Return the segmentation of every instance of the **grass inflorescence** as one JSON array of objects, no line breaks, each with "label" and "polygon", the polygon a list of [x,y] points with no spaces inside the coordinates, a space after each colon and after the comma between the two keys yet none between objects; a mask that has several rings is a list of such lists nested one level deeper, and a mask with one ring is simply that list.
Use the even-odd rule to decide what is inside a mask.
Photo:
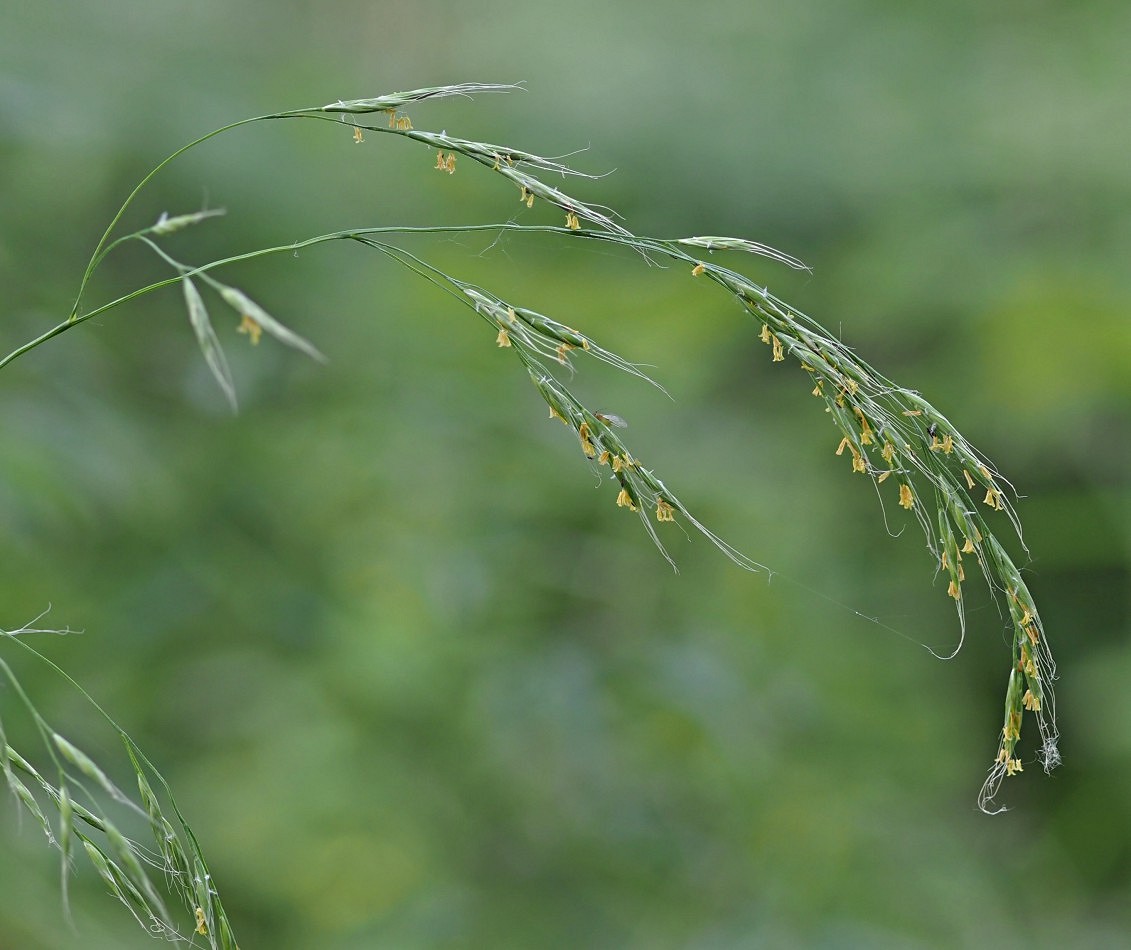
[{"label": "grass inflorescence", "polygon": [[[806,267],[800,260],[749,239],[720,236],[656,238],[633,234],[612,210],[587,201],[546,180],[594,179],[562,162],[525,150],[417,128],[406,110],[435,99],[514,90],[514,85],[463,83],[287,111],[238,121],[192,141],[158,164],[129,195],[92,253],[69,317],[1,359],[0,367],[61,333],[138,297],[177,283],[182,289],[189,322],[207,365],[233,409],[237,390],[200,289],[214,293],[254,344],[264,334],[322,361],[315,346],[267,312],[242,290],[216,279],[215,272],[249,259],[335,241],[362,243],[440,287],[489,325],[494,345],[513,354],[556,420],[570,430],[583,457],[607,474],[616,505],[638,516],[651,540],[674,567],[658,532],[677,519],[705,536],[736,564],[749,571],[768,570],[710,531],[626,443],[621,419],[585,406],[568,387],[579,358],[594,358],[655,384],[635,363],[601,346],[594,337],[567,322],[441,270],[394,242],[407,235],[479,231],[545,234],[618,246],[640,255],[648,262],[684,267],[689,277],[727,293],[753,321],[772,361],[796,365],[833,428],[829,453],[918,521],[936,574],[941,575],[958,614],[958,652],[966,634],[966,568],[975,565],[999,603],[1013,633],[1004,718],[992,765],[977,802],[989,812],[1003,779],[1023,770],[1017,747],[1026,713],[1032,714],[1041,737],[1039,759],[1047,771],[1059,764],[1052,684],[1056,673],[1037,609],[1017,565],[995,532],[1003,529],[1020,541],[1021,529],[1010,484],[946,417],[920,394],[890,381],[822,326],[740,272],[714,262],[715,253],[754,254],[797,269]],[[527,209],[539,202],[556,210],[557,224],[488,223],[411,228],[392,226],[342,230],[194,266],[173,259],[158,242],[172,232],[209,222],[223,212],[211,210],[160,218],[150,226],[110,239],[140,189],[171,160],[217,135],[254,122],[314,118],[344,129],[360,144],[367,133],[395,136],[428,150],[434,169],[449,176],[470,166],[500,177]],[[131,806],[148,818],[159,846],[146,852],[120,834],[105,816],[82,804],[83,781],[124,802],[96,766],[69,743],[45,731],[55,778],[49,780],[5,744],[2,764],[7,784],[63,854],[65,868],[80,845],[114,893],[144,925],[171,935],[174,931],[144,868],[158,868],[193,913],[197,931],[216,946],[232,946],[230,931],[201,854],[174,804],[172,820],[162,810],[145,774],[157,774],[124,732],[119,730],[138,778],[141,804]],[[173,275],[86,310],[83,297],[91,276],[108,253],[128,241],[142,242],[170,267]],[[55,827],[46,818],[43,801],[59,815]]]},{"label": "grass inflorescence", "polygon": [[[60,853],[61,886],[65,905],[69,879],[77,862],[87,860],[107,888],[144,930],[167,941],[226,950],[238,950],[234,932],[198,841],[178,807],[166,780],[129,736],[70,676],[28,643],[29,636],[70,632],[25,626],[11,631],[0,630],[0,639],[21,648],[52,668],[80,693],[121,741],[137,787],[136,796],[126,792],[113,781],[106,769],[73,742],[55,730],[32,703],[9,664],[0,659],[0,673],[18,697],[42,741],[41,755],[23,754],[11,745],[0,720],[0,770],[13,799],[44,833],[49,845]],[[125,828],[147,828],[152,843],[145,844],[126,833]],[[169,896],[182,904],[180,911],[170,910]]]}]

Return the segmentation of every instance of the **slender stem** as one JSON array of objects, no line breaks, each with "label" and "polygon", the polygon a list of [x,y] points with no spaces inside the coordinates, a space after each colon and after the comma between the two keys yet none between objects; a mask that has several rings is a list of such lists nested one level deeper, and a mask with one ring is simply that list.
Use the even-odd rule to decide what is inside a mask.
[{"label": "slender stem", "polygon": [[[82,296],[94,271],[110,250],[121,241],[116,241],[107,247],[107,241],[123,215],[139,192],[167,165],[190,149],[223,133],[242,126],[261,121],[294,117],[303,114],[305,109],[246,118],[226,125],[212,131],[181,147],[166,157],[138,182],[111,220],[95,247],[83,275],[69,319],[76,322],[79,318],[78,314]],[[56,332],[51,332],[42,339],[52,337]]]},{"label": "slender stem", "polygon": [[[530,226],[507,222],[491,224],[421,226],[393,226],[353,229],[332,232],[289,244],[263,248],[223,258],[195,268],[186,269],[182,274],[151,283],[82,314],[77,313],[78,299],[75,310],[68,319],[0,358],[0,369],[19,357],[54,337],[90,319],[140,296],[176,283],[183,277],[190,277],[232,264],[262,256],[295,251],[335,240],[354,240],[371,234],[420,234],[488,231],[519,231],[527,233],[546,233],[567,235],[576,238],[604,241],[638,249],[642,246],[670,257],[691,262],[695,258],[663,241],[637,237],[628,238],[614,233],[592,230],[572,230],[565,227],[546,225]],[[83,282],[84,286],[94,268],[111,248],[129,239],[142,239],[144,231],[123,237],[104,247],[110,229],[100,242]],[[264,119],[290,117],[284,113],[235,123],[227,128]],[[139,189],[135,189],[116,217],[116,222]],[[173,154],[147,176],[147,180],[179,152]],[[197,140],[196,144],[224,130],[219,130]]]}]

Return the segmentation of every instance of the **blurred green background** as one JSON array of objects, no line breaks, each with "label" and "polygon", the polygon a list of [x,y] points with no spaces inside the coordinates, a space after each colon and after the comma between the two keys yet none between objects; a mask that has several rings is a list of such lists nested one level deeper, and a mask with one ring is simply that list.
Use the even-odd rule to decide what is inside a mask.
[{"label": "blurred green background", "polygon": [[[989,819],[973,803],[996,746],[1009,658],[1004,622],[985,598],[974,606],[966,649],[948,663],[854,615],[857,609],[941,650],[957,637],[953,610],[914,525],[892,541],[874,493],[832,454],[838,438],[793,364],[771,364],[754,326],[724,294],[633,257],[550,238],[463,236],[404,242],[451,272],[576,326],[653,371],[675,398],[584,362],[578,393],[630,420],[629,443],[709,526],[786,579],[743,574],[702,540],[668,529],[677,576],[599,481],[490,330],[429,286],[365,249],[335,245],[233,269],[226,275],[329,354],[324,368],[266,340],[253,351],[214,307],[242,402],[233,418],[201,361],[174,287],[61,336],[0,372],[1,627],[14,629],[52,605],[48,621],[84,634],[38,643],[82,682],[164,769],[203,845],[245,948],[1114,946],[1131,930],[1131,647],[1129,640],[1131,361],[1130,7],[1125,3],[622,2],[67,2],[15,0],[0,13],[0,350],[10,350],[65,317],[89,252],[128,190],[162,157],[203,132],[244,116],[443,83],[525,81],[528,92],[410,108],[415,126],[514,145],[611,175],[584,188],[643,235],[742,234],[804,258],[812,277],[759,260],[728,260],[824,323],[888,376],[921,390],[1015,481],[1032,557],[1029,576],[1059,665],[1063,768],[1046,778],[1034,760],[1002,790],[1011,812]],[[187,154],[140,196],[126,223],[216,206],[228,216],[169,240],[174,254],[197,261],[354,225],[560,221],[470,163],[439,176],[428,149],[373,134],[360,146],[331,124],[253,125]],[[72,884],[74,931],[62,919],[56,858],[9,799],[0,822],[0,948],[151,947],[85,867]],[[3,650],[45,716],[129,783],[119,748],[57,677]],[[139,246],[110,257],[90,292],[94,304],[166,274]],[[0,710],[13,744],[36,748],[10,688],[0,687]]]}]

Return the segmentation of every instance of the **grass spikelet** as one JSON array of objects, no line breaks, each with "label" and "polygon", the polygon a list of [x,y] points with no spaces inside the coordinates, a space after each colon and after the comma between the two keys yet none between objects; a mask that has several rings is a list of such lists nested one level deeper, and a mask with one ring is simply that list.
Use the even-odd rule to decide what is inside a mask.
[{"label": "grass spikelet", "polygon": [[82,843],[89,859],[97,872],[113,893],[117,894],[119,888],[111,869],[109,860],[93,842],[85,838]]},{"label": "grass spikelet", "polygon": [[795,269],[811,272],[811,268],[802,261],[767,245],[739,238],[707,236],[677,239],[676,243],[682,245],[703,248],[709,251],[724,250],[740,251],[766,257]]},{"label": "grass spikelet", "polygon": [[147,233],[159,236],[164,236],[199,223],[213,217],[223,216],[226,212],[222,209],[212,209],[171,217],[163,212],[155,224],[149,228]]},{"label": "grass spikelet", "polygon": [[185,301],[191,325],[206,363],[234,412],[238,407],[234,382],[221,346],[213,328],[202,298],[193,281],[186,277],[181,279]]},{"label": "grass spikelet", "polygon": [[326,363],[326,357],[311,343],[279,322],[243,292],[231,286],[217,284],[217,288],[223,300],[245,320],[249,320],[261,330],[274,337],[281,342],[302,352],[318,362]]},{"label": "grass spikelet", "polygon": [[60,855],[60,885],[64,908],[69,907],[69,879],[71,854],[74,837],[74,815],[67,786],[64,782],[58,790],[57,802],[59,819],[58,839]]},{"label": "grass spikelet", "polygon": [[35,819],[47,836],[49,842],[54,844],[56,840],[46,816],[32,793],[21,780],[9,772],[7,779],[9,788],[24,807]]},{"label": "grass spikelet", "polygon": [[330,113],[343,113],[360,114],[395,111],[409,104],[433,99],[457,96],[469,98],[479,93],[506,92],[522,89],[518,84],[460,83],[452,85],[422,88],[406,92],[397,93],[366,99],[341,100],[321,107],[315,111]]},{"label": "grass spikelet", "polygon": [[78,768],[84,775],[94,780],[116,801],[126,801],[124,794],[114,785],[99,766],[87,755],[56,732],[52,737],[54,744],[65,758]]},{"label": "grass spikelet", "polygon": [[165,919],[153,915],[153,909],[126,873],[104,852],[92,841],[84,836],[80,836],[89,859],[113,896],[123,905],[139,925],[151,934],[164,936],[173,940],[180,938],[178,932]]}]

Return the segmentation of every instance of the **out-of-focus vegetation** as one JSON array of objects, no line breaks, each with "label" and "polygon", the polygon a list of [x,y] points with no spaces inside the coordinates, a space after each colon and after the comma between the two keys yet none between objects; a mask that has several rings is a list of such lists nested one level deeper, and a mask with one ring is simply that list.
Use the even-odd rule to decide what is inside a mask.
[{"label": "out-of-focus vegetation", "polygon": [[[248,265],[229,275],[331,357],[328,368],[222,330],[243,408],[233,418],[202,364],[175,287],[64,335],[0,372],[1,628],[17,627],[52,603],[51,621],[84,634],[40,643],[109,709],[167,774],[209,857],[244,947],[1110,945],[1131,926],[1131,652],[1128,636],[1131,241],[1126,4],[654,3],[193,3],[20,4],[0,14],[0,274],[4,353],[64,318],[91,248],[130,187],[161,157],[201,132],[248,115],[459,80],[527,81],[528,94],[435,104],[412,114],[417,125],[562,155],[591,171],[618,170],[589,190],[643,234],[735,233],[778,246],[813,265],[812,278],[757,260],[739,266],[837,331],[871,363],[936,403],[1017,485],[1032,558],[1029,577],[1059,663],[1063,767],[1049,779],[1033,767],[1004,786],[1011,812],[990,820],[973,808],[1000,713],[1006,627],[994,608],[974,609],[967,648],[948,664],[856,617],[845,603],[939,649],[954,639],[953,610],[914,529],[892,541],[875,497],[834,453],[837,439],[795,366],[774,365],[738,307],[681,275],[557,240],[461,237],[412,243],[450,270],[586,330],[651,370],[676,398],[586,365],[578,389],[629,420],[634,445],[710,527],[796,584],[741,573],[704,542],[672,536],[677,576],[589,473],[572,441],[483,327],[433,289],[360,248],[334,247]],[[379,137],[356,146],[344,130],[294,122],[239,131],[186,156],[141,196],[132,224],[205,206],[227,208],[223,222],[176,236],[176,253],[200,260],[348,226],[534,219],[503,185],[470,167],[437,176],[425,151]],[[76,935],[62,919],[56,857],[6,808],[0,851],[0,947],[149,947],[89,874],[71,882]],[[76,695],[42,669],[6,654],[45,715],[103,763],[120,755]],[[111,259],[90,292],[108,297],[167,274],[138,248]],[[0,711],[13,746],[30,730],[5,688]]]}]

